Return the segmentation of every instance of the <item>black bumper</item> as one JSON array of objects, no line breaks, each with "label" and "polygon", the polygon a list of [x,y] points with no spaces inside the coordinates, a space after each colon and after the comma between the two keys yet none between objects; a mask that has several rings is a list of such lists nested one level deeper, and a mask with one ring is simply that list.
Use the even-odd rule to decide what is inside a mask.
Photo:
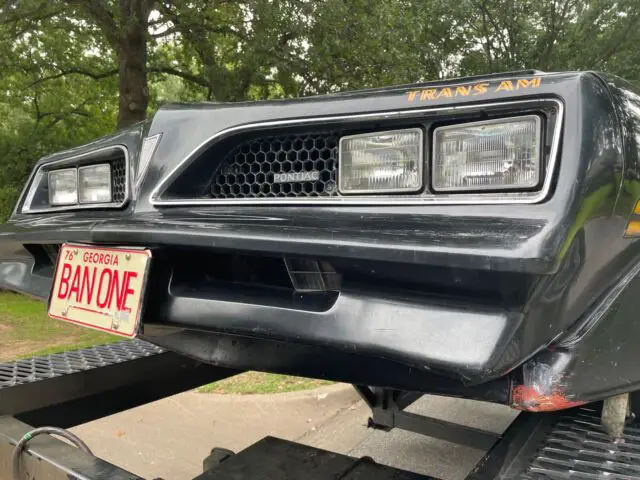
[{"label": "black bumper", "polygon": [[[301,219],[299,215],[252,215],[178,211],[160,216],[79,219],[77,213],[35,218],[4,226],[0,237],[0,286],[42,298],[48,297],[53,270],[36,246],[64,242],[144,246],[154,249],[154,267],[143,322],[146,330],[157,326],[294,342],[382,359],[464,380],[467,384],[479,384],[504,375],[549,343],[583,314],[593,301],[593,290],[605,291],[612,281],[611,275],[585,279],[593,268],[620,269],[620,257],[604,266],[602,258],[588,258],[584,246],[591,236],[603,237],[603,229],[611,231],[609,244],[621,247],[616,225],[620,225],[618,218],[587,227],[575,236],[563,259],[545,253],[560,230],[549,219],[514,218],[536,207],[521,208],[508,216],[487,216],[487,206],[481,214],[456,217],[423,216],[408,230],[407,217],[352,213],[338,216],[334,211],[316,211],[313,218]],[[202,280],[200,275],[176,275],[186,264],[198,265],[202,256],[215,251],[214,262],[240,252],[253,258],[281,259],[284,254],[327,260],[345,275],[340,292],[313,298],[269,285],[240,287],[236,283]],[[575,279],[583,279],[582,292],[575,292]],[[318,228],[324,214],[331,227]],[[366,241],[377,230],[376,241]],[[592,300],[588,306],[581,303],[586,297]],[[413,232],[399,237],[396,231]]]}]

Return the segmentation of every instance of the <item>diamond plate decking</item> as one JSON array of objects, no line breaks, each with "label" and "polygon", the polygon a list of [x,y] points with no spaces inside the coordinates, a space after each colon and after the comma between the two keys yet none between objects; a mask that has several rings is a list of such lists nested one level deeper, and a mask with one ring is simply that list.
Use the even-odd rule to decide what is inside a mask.
[{"label": "diamond plate decking", "polygon": [[163,353],[163,349],[144,341],[138,340],[128,340],[117,343],[97,346],[85,349],[65,352],[0,364],[0,389],[74,373],[80,372]]},{"label": "diamond plate decking", "polygon": [[640,479],[640,428],[636,426],[626,426],[623,441],[613,443],[600,425],[599,417],[596,411],[584,408],[563,417],[555,424],[551,432],[539,447],[534,458],[521,478],[530,479]]}]

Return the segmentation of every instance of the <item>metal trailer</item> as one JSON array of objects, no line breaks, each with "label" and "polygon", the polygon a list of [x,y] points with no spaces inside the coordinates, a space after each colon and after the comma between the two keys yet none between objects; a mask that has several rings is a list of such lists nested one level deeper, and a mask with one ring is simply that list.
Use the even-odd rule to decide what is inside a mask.
[{"label": "metal trailer", "polygon": [[[135,340],[0,364],[0,479],[60,480],[65,479],[98,480],[133,480],[142,478],[53,436],[31,434],[35,428],[46,426],[68,428],[234,375],[241,372],[201,363],[139,340]],[[401,428],[447,441],[488,450],[466,479],[625,479],[640,478],[640,427],[629,422],[621,440],[612,441],[600,425],[598,404],[554,413],[520,413],[502,435],[410,413],[405,411],[421,394],[355,386],[372,411],[368,426],[379,429]],[[430,477],[381,465],[367,457],[354,458],[267,436],[238,454],[221,448],[213,448],[211,455],[203,460],[203,473],[193,480],[310,479],[424,480]]]}]

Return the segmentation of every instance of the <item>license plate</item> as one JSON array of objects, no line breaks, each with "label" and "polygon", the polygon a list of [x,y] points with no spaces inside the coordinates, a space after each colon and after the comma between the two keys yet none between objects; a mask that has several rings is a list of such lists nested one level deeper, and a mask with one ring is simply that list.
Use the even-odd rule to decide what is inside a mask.
[{"label": "license plate", "polygon": [[150,250],[131,248],[112,248],[65,244],[60,249],[49,305],[49,316],[61,320],[131,338],[138,333],[142,308],[145,282],[151,254]]}]

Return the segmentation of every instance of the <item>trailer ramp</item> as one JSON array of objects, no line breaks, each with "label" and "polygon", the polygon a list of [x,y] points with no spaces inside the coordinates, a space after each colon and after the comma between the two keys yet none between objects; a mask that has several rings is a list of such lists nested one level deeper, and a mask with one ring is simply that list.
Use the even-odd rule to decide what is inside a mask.
[{"label": "trailer ramp", "polygon": [[[35,480],[135,480],[141,477],[83,451],[53,436],[44,435],[33,438],[20,453],[18,471],[13,471],[11,460],[17,443],[35,427],[48,426],[68,428],[240,373],[234,370],[203,364],[139,340],[135,340],[0,364],[0,480],[26,479]],[[521,413],[503,434],[492,439],[487,433],[428,419],[421,419],[403,410],[420,396],[412,394],[399,397],[394,412],[378,411],[372,402],[372,428],[404,428],[458,443],[487,447],[487,453],[468,476],[467,480],[502,479],[605,480],[640,479],[640,423],[632,422],[626,427],[624,438],[616,443],[610,439],[599,424],[599,404],[550,414]],[[381,465],[369,457],[355,458],[267,436],[241,452],[234,453],[216,447],[203,463],[203,473],[193,480],[288,480],[299,479],[426,480],[430,477]]]}]

